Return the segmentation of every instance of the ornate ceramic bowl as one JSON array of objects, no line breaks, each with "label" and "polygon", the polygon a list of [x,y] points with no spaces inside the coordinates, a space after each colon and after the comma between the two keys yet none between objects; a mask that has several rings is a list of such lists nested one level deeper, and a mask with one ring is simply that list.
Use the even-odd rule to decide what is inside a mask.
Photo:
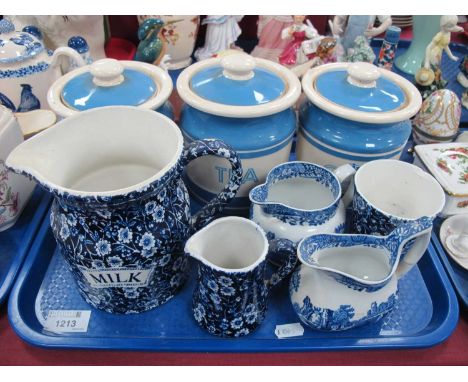
[{"label": "ornate ceramic bowl", "polygon": [[308,99],[301,107],[299,119],[300,123],[298,138],[297,155],[298,160],[307,161],[325,166],[334,167],[347,163],[361,164],[368,161],[377,159],[398,158],[411,133],[411,125],[409,119],[417,113],[421,105],[421,97],[415,86],[399,75],[367,63],[336,63],[323,65],[308,71],[302,81],[303,90]]}]

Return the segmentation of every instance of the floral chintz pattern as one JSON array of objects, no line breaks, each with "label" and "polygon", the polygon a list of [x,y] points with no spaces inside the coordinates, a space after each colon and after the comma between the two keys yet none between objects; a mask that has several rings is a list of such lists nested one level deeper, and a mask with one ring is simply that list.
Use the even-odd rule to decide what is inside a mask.
[{"label": "floral chintz pattern", "polygon": [[281,254],[283,258],[283,263],[276,273],[265,279],[266,267],[266,261],[262,262],[252,270],[245,272],[223,272],[199,262],[197,286],[194,291],[192,305],[194,317],[198,324],[211,334],[223,337],[239,337],[251,333],[264,319],[267,308],[268,296],[271,289],[291,273],[297,262],[294,245],[291,241],[282,239],[272,242],[269,256]]},{"label": "floral chintz pattern", "polygon": [[[240,184],[242,173],[240,162],[235,152],[218,140],[205,140],[192,143],[178,162],[159,179],[135,191],[125,194],[113,196],[89,196],[83,197],[56,190],[46,184],[41,184],[55,194],[51,215],[52,231],[86,301],[96,308],[112,313],[137,313],[151,309],[168,301],[184,283],[187,277],[187,258],[182,250],[185,242],[193,231],[210,222],[234,196]],[[181,177],[182,170],[189,161],[204,155],[222,156],[231,162],[233,168],[231,180],[222,193],[195,216],[191,216],[188,193]]]}]

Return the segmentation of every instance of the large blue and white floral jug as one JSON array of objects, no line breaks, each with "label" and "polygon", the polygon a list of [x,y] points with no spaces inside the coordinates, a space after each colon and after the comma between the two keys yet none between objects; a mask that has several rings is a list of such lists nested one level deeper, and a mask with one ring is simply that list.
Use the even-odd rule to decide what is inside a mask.
[{"label": "large blue and white floral jug", "polygon": [[[113,313],[137,313],[151,309],[168,301],[185,282],[187,259],[183,250],[186,239],[195,231],[211,221],[224,205],[234,198],[242,177],[242,169],[236,153],[218,140],[196,141],[184,150],[182,134],[176,124],[162,114],[134,107],[114,106],[86,111],[60,121],[57,125],[21,144],[7,157],[6,166],[16,172],[31,176],[55,197],[51,214],[51,226],[60,249],[72,271],[84,299],[94,307]],[[188,194],[180,175],[190,160],[207,155],[216,155],[228,160],[232,168],[230,180],[222,192],[195,216],[191,216]]]}]

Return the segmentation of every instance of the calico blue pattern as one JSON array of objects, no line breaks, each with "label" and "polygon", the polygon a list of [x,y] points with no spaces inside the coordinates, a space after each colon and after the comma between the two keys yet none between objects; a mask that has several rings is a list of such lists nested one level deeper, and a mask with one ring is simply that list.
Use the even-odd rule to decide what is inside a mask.
[{"label": "calico blue pattern", "polygon": [[194,291],[192,303],[193,315],[197,323],[211,334],[223,337],[239,337],[249,334],[260,325],[266,314],[268,297],[270,289],[290,274],[297,262],[296,252],[293,243],[288,240],[280,239],[271,243],[269,255],[284,254],[283,265],[269,279],[265,280],[266,261],[262,262],[252,270],[247,272],[223,272],[200,262],[198,269],[198,280]]},{"label": "calico blue pattern", "polygon": [[[51,215],[51,228],[60,248],[78,284],[80,293],[86,301],[94,307],[112,313],[121,313],[126,314],[146,311],[164,303],[174,296],[184,283],[187,277],[187,258],[184,254],[183,247],[187,238],[197,229],[211,221],[234,196],[241,182],[242,170],[239,158],[231,148],[216,140],[197,141],[190,145],[176,164],[160,179],[126,195],[81,197],[67,193],[61,193],[45,184],[41,185],[55,194]],[[181,177],[182,168],[192,159],[210,154],[218,155],[229,160],[233,168],[231,180],[222,193],[197,215],[191,217],[188,194]],[[133,287],[114,285],[108,285],[109,279],[123,281],[114,273],[119,271],[134,272],[132,277],[140,277],[145,271],[149,275],[147,284]],[[104,286],[89,283],[91,276]],[[90,276],[86,277],[87,272],[99,272]],[[226,287],[225,292],[231,289]]]},{"label": "calico blue pattern", "polygon": [[[284,222],[291,225],[322,225],[332,218],[336,213],[339,203],[341,195],[341,186],[334,174],[325,168],[317,165],[305,162],[288,162],[275,167],[269,173],[267,177],[266,182],[257,186],[250,191],[249,196],[252,203],[261,205],[263,211],[268,214],[272,215]],[[270,186],[280,181],[298,177],[314,180],[326,187],[333,195],[334,201],[331,205],[323,209],[315,210],[301,210],[289,207],[283,204],[268,201],[268,192]]]},{"label": "calico blue pattern", "polygon": [[317,330],[332,331],[337,331],[350,329],[370,322],[374,322],[383,317],[383,315],[392,310],[397,301],[397,294],[391,294],[387,301],[380,303],[372,302],[371,307],[365,316],[357,320],[353,320],[355,313],[354,308],[350,305],[341,305],[338,309],[334,310],[330,309],[317,307],[312,304],[308,296],[304,298],[302,306],[295,302],[293,305],[294,310],[305,324]]}]

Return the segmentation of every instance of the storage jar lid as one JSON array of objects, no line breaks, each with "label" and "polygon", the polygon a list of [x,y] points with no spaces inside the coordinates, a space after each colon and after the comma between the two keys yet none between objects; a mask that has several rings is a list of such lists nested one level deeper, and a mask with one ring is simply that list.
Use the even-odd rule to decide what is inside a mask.
[{"label": "storage jar lid", "polygon": [[120,61],[113,59],[101,59],[92,64],[74,70],[59,78],[50,88],[48,94],[48,101],[52,109],[61,116],[69,116],[77,112],[104,106],[135,106],[147,109],[157,109],[167,100],[173,89],[171,77],[165,71],[154,65],[136,61]]},{"label": "storage jar lid", "polygon": [[288,69],[270,61],[252,57],[244,53],[237,52],[221,58],[214,58],[201,61],[185,69],[178,78],[177,87],[180,96],[190,106],[208,113],[221,116],[243,118],[264,116],[274,114],[291,107],[297,100],[300,95],[300,83],[296,76]]},{"label": "storage jar lid", "polygon": [[447,194],[457,197],[464,197],[468,196],[468,143],[457,142],[451,143],[419,145],[415,146],[415,150],[416,154],[427,169],[437,180]]},{"label": "storage jar lid", "polygon": [[308,71],[304,77],[302,83],[304,91],[311,102],[320,108],[332,114],[342,118],[367,123],[393,123],[403,121],[415,115],[420,108],[422,100],[418,91],[414,85],[402,77],[387,70],[379,68],[371,64],[362,62],[354,63],[340,63],[323,65]]},{"label": "storage jar lid", "polygon": [[[20,32],[15,30],[15,26],[9,21],[3,18],[0,22],[0,64],[17,63],[34,57],[45,50],[44,46],[40,40],[32,34],[25,31]],[[27,30],[28,26],[24,29]]]}]

